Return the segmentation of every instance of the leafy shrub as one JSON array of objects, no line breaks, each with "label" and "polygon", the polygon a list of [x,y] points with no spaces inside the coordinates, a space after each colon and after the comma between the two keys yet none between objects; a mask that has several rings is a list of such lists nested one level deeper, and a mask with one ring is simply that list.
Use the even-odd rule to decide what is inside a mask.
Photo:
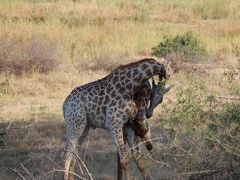
[{"label": "leafy shrub", "polygon": [[168,112],[168,119],[169,123],[174,124],[174,126],[182,126],[180,125],[188,126],[191,130],[191,128],[200,124],[204,122],[206,117],[210,112],[208,111],[212,108],[210,108],[215,100],[214,96],[208,92],[206,85],[202,81],[198,80],[193,80],[189,86],[185,89],[179,89],[176,93],[176,98],[177,102],[174,105],[174,106],[167,110]]},{"label": "leafy shrub", "polygon": [[234,101],[229,103],[224,104],[224,109],[223,114],[221,117],[222,122],[226,125],[229,126],[233,123],[236,123],[239,127],[240,123],[240,110],[239,112],[240,104],[239,102],[240,98],[240,53],[240,47],[234,45],[233,48],[233,54],[235,55],[237,62],[237,64],[232,68],[225,71],[223,77],[223,81],[221,81],[221,84],[227,89],[229,94],[234,96],[235,102]]},{"label": "leafy shrub", "polygon": [[0,37],[0,72],[7,72],[15,74],[21,74],[24,72],[29,72],[38,71],[41,73],[46,73],[56,68],[59,63],[62,56],[55,45],[50,43],[42,37],[36,37],[38,36],[30,38],[28,42],[15,42],[11,41],[8,37]]},{"label": "leafy shrub", "polygon": [[192,33],[188,32],[181,35],[178,35],[174,37],[170,36],[164,36],[163,38],[163,42],[160,42],[156,47],[152,48],[152,55],[159,57],[163,57],[166,58],[168,54],[174,53],[178,53],[184,56],[186,61],[191,61],[191,58],[195,56],[199,56],[206,55],[206,50],[203,46],[202,44]]},{"label": "leafy shrub", "polygon": [[224,122],[224,124],[229,125],[232,123],[236,123],[236,124],[240,125],[240,110],[239,112],[240,107],[240,103],[230,103],[226,105],[225,104],[225,109],[222,117],[221,118],[222,122]]}]

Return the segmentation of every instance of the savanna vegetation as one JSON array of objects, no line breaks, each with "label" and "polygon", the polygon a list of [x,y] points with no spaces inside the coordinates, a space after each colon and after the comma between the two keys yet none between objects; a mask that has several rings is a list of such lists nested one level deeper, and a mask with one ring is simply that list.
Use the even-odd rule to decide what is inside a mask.
[{"label": "savanna vegetation", "polygon": [[[164,101],[155,111],[153,118],[149,120],[152,127],[152,134],[154,150],[150,153],[143,151],[142,159],[154,179],[240,179],[240,173],[240,109],[240,1],[232,0],[140,0],[134,1],[120,0],[0,0],[0,162],[0,179],[59,179],[62,167],[61,160],[59,153],[62,149],[65,136],[65,131],[62,113],[62,104],[65,98],[74,87],[103,77],[120,64],[131,62],[145,57],[154,56],[158,57],[160,61],[170,66],[171,78],[166,83],[173,86],[172,90],[165,96]],[[95,179],[114,179],[116,175],[116,150],[107,132],[100,130],[94,130],[81,148],[80,156]],[[140,175],[134,164],[131,163],[130,179],[139,179]],[[81,168],[76,172],[82,177]]]}]

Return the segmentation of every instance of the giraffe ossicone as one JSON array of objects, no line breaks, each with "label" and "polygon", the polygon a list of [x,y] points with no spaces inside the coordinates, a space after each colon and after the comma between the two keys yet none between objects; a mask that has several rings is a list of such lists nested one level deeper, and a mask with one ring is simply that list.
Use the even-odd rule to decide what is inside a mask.
[{"label": "giraffe ossicone", "polygon": [[63,113],[67,130],[67,140],[65,150],[64,178],[68,180],[70,165],[74,157],[73,156],[77,149],[77,143],[82,144],[82,143],[87,135],[90,128],[100,128],[107,129],[110,133],[114,141],[118,151],[122,167],[125,168],[127,163],[127,150],[124,143],[123,136],[123,132],[122,128],[127,121],[136,117],[138,110],[140,107],[133,99],[135,95],[140,89],[144,82],[155,75],[159,75],[160,78],[166,78],[166,71],[163,65],[153,58],[148,58],[136,62],[121,66],[112,71],[109,75],[101,79],[75,88],[72,91],[65,100],[63,104]]}]

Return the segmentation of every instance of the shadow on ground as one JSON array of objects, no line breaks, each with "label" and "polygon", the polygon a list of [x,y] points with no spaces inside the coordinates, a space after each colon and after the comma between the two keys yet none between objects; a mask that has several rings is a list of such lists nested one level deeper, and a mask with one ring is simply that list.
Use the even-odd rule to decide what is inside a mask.
[{"label": "shadow on ground", "polygon": [[[6,133],[1,136],[0,163],[0,179],[6,179],[4,180],[20,178],[20,174],[27,179],[39,178],[40,179],[59,179],[61,176],[61,172],[49,173],[54,169],[62,169],[63,165],[61,156],[60,155],[64,146],[65,136],[66,133],[64,123],[60,121],[54,120],[52,121],[16,121],[12,122],[11,126]],[[116,161],[117,163],[116,149],[109,135],[109,133],[105,130],[98,129],[90,131],[90,135],[86,139],[79,152],[81,157],[84,161],[92,174],[97,179],[112,179],[116,177]],[[130,167],[130,176],[134,179],[140,178],[140,174],[132,162]],[[9,126],[9,122],[5,122],[0,124],[1,129],[0,130],[2,132]],[[81,173],[77,170],[80,175]]]},{"label": "shadow on ground", "polygon": [[[63,169],[62,157],[60,155],[64,145],[66,131],[63,121],[56,120],[48,121],[22,121],[14,121],[6,133],[0,133],[0,148],[0,179],[9,180],[21,179],[20,175],[27,179],[61,179],[62,172],[52,172]],[[215,149],[209,150],[204,141],[201,141],[193,135],[178,135],[178,140],[176,140],[176,131],[169,129],[164,129],[157,127],[152,127],[152,139],[156,138],[153,143],[154,147],[153,153],[149,154],[145,147],[142,147],[144,154],[142,158],[153,179],[211,179],[224,177],[239,178],[240,172],[238,159],[232,157]],[[79,149],[79,155],[84,162],[95,179],[105,180],[116,179],[117,158],[116,149],[111,138],[106,130],[97,129],[90,131],[90,135],[86,138],[84,143]],[[134,163],[130,159],[129,173],[130,179],[141,179],[140,174]],[[9,126],[9,122],[0,123],[0,132],[1,132]],[[197,169],[196,174],[187,173],[192,169]],[[210,170],[206,174],[201,174],[205,169]],[[81,175],[79,166],[76,172]],[[238,168],[230,168],[233,164]],[[223,160],[219,161],[220,157]]]}]

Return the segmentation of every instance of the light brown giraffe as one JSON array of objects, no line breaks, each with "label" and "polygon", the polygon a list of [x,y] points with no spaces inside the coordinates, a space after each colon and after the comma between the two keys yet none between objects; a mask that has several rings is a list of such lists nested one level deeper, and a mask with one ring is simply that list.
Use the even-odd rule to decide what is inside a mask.
[{"label": "light brown giraffe", "polygon": [[166,78],[166,71],[163,65],[154,59],[148,58],[136,62],[121,66],[116,69],[107,76],[99,80],[77,87],[71,92],[65,100],[63,106],[63,111],[65,122],[67,129],[67,142],[65,148],[65,165],[64,178],[68,180],[69,174],[69,169],[73,156],[77,149],[77,143],[82,144],[82,143],[87,135],[90,128],[100,128],[107,129],[110,133],[114,141],[118,151],[123,169],[126,169],[127,161],[127,150],[123,138],[123,131],[122,129],[125,123],[130,119],[136,117],[137,113],[137,106],[133,99],[134,95],[139,91],[144,82],[155,75],[159,75],[160,78]]},{"label": "light brown giraffe", "polygon": [[[149,81],[146,81],[141,88],[141,89],[135,96],[134,100],[136,104],[142,104],[139,108],[138,113],[136,117],[134,120],[130,120],[123,126],[124,141],[126,144],[126,141],[131,148],[131,152],[134,160],[144,179],[150,179],[150,177],[143,164],[139,161],[140,149],[138,145],[141,141],[145,144],[146,148],[150,151],[153,147],[150,141],[150,132],[149,125],[147,119],[151,118],[154,110],[161,102],[162,104],[164,94],[166,94],[171,88],[171,86],[165,88],[165,83],[159,82],[156,85],[154,80],[153,78],[152,85],[152,89]],[[118,156],[118,169],[117,178],[118,180],[122,180],[123,178],[123,171],[122,167],[120,163],[119,154]]]}]

